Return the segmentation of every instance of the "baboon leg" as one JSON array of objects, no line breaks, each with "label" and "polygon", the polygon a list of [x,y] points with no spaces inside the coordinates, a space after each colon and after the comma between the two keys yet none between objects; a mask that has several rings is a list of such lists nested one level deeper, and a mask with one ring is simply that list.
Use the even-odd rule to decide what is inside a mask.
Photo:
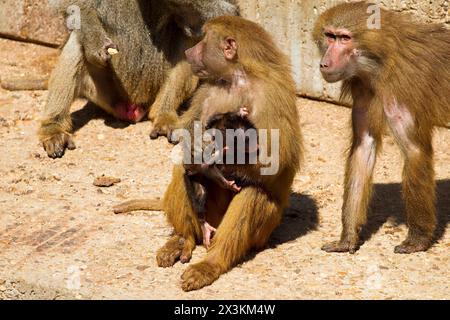
[{"label": "baboon leg", "polygon": [[347,162],[346,167],[344,199],[342,211],[342,222],[343,228],[340,240],[326,244],[321,249],[327,252],[346,252],[355,253],[359,246],[359,234],[362,227],[366,222],[367,218],[367,211],[371,197],[373,172],[376,160],[377,148],[379,141],[379,135],[369,129],[369,116],[367,108],[360,108],[354,107],[352,116],[353,126],[353,142]]},{"label": "baboon leg", "polygon": [[176,124],[178,119],[177,110],[186,100],[190,98],[197,87],[198,83],[198,78],[192,74],[190,65],[186,61],[182,61],[175,66],[169,73],[153,104],[150,109],[149,117],[153,124],[153,129],[150,135],[152,139],[156,139],[160,136],[167,136],[170,140],[170,135]]},{"label": "baboon leg", "polygon": [[259,190],[252,187],[243,190],[234,197],[221,223],[213,240],[212,246],[208,252],[206,258],[201,262],[188,267],[182,276],[182,289],[186,291],[198,290],[213,283],[219,276],[227,271],[241,261],[250,250],[254,248],[258,249],[263,248],[266,244],[270,235],[280,222],[283,208]]},{"label": "baboon leg", "polygon": [[180,245],[176,243],[175,238],[170,239],[164,247],[157,253],[157,262],[160,267],[168,267],[174,265],[179,259],[183,264],[190,260],[196,244],[202,242],[202,233],[200,221],[192,209],[190,201],[184,181],[184,170],[182,166],[175,166],[173,173],[172,181],[168,188],[163,201],[163,206],[169,222],[174,228],[175,235],[184,242]]},{"label": "baboon leg", "polygon": [[88,64],[83,73],[81,81],[80,96],[84,97],[108,113],[118,118],[119,118],[115,111],[114,106],[120,99],[111,76],[111,71],[89,64]]},{"label": "baboon leg", "polygon": [[421,251],[425,251],[432,245],[433,235],[437,222],[435,203],[436,199],[435,192],[435,185],[432,140],[432,129],[421,128],[421,131],[417,130],[415,122],[411,114],[408,109],[396,104],[387,105],[386,113],[389,126],[404,155],[405,159],[403,174],[403,193],[406,209],[407,222],[409,229],[407,239],[401,244],[395,248],[395,253],[407,254]]},{"label": "baboon leg", "polygon": [[64,48],[56,66],[52,73],[49,84],[49,93],[47,102],[43,112],[43,119],[39,131],[39,137],[41,142],[49,157],[54,158],[59,158],[63,156],[66,148],[70,149],[74,149],[75,145],[71,137],[72,124],[70,116],[70,108],[73,102],[78,95],[80,87],[80,80],[84,65],[82,48],[79,42],[76,32],[72,32]]}]

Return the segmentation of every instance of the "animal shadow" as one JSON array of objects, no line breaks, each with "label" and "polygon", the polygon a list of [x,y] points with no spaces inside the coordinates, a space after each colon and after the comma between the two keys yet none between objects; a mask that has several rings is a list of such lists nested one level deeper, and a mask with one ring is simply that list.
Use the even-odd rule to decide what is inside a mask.
[{"label": "animal shadow", "polygon": [[[396,225],[406,223],[405,208],[401,193],[401,184],[395,183],[397,184],[376,184],[374,189],[375,193],[371,206],[370,212],[368,216],[368,222],[362,230],[361,237],[364,242],[370,239],[382,226],[386,222],[390,220]],[[437,205],[438,223],[434,237],[435,241],[439,241],[443,236],[447,226],[450,221],[450,180],[441,180],[437,182]]]},{"label": "animal shadow", "polygon": [[290,198],[290,206],[285,211],[281,224],[273,233],[269,241],[269,246],[274,247],[292,241],[309,233],[309,232],[317,229],[319,223],[318,208],[314,199],[307,195],[297,193],[293,193]]},{"label": "animal shadow", "polygon": [[72,113],[71,116],[73,124],[73,129],[74,133],[78,131],[88,124],[92,120],[99,119],[103,119],[106,126],[116,129],[122,129],[126,128],[132,124],[117,119],[103,110],[101,108],[90,102],[88,102],[83,108]]}]

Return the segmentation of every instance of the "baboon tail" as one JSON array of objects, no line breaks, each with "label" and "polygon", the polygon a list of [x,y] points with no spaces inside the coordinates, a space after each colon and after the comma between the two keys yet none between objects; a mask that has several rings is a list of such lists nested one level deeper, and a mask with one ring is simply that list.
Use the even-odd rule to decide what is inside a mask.
[{"label": "baboon tail", "polygon": [[128,201],[119,205],[115,206],[113,209],[115,214],[121,214],[128,213],[136,211],[163,211],[162,200],[158,198],[154,199],[148,199],[134,200]]}]

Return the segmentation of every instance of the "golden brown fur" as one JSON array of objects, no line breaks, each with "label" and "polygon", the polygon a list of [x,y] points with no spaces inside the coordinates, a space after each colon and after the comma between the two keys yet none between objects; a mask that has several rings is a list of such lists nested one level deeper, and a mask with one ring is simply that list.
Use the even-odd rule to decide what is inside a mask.
[{"label": "golden brown fur", "polygon": [[[212,283],[221,275],[240,262],[251,249],[260,249],[264,247],[271,233],[280,222],[283,210],[287,206],[293,180],[299,168],[303,151],[298,112],[296,106],[296,90],[287,57],[278,49],[268,34],[258,24],[236,17],[220,17],[207,23],[205,27],[206,37],[214,46],[227,37],[235,39],[237,44],[237,59],[228,64],[228,71],[245,75],[244,89],[235,96],[229,85],[221,85],[216,81],[221,77],[205,79],[205,83],[194,95],[191,108],[183,116],[179,126],[189,128],[194,120],[200,119],[207,100],[212,97],[212,107],[214,112],[221,113],[240,109],[242,101],[249,103],[250,114],[248,118],[257,129],[280,129],[279,171],[273,176],[261,176],[260,172],[261,164],[255,165],[233,166],[233,170],[242,170],[242,175],[252,175],[261,182],[261,186],[246,186],[237,194],[211,183],[206,188],[208,192],[206,207],[206,216],[210,224],[218,228],[211,247],[202,261],[188,267],[182,277],[182,288],[187,291],[199,289]],[[175,235],[157,254],[158,264],[163,267],[172,266],[176,261],[187,262],[191,257],[192,251],[202,240],[202,227],[197,215],[192,208],[184,180],[185,171],[182,165],[174,167],[172,181],[167,190],[163,203],[169,221],[174,228]]]},{"label": "golden brown fur", "polygon": [[325,251],[356,251],[359,245],[359,232],[365,222],[371,191],[371,181],[377,152],[380,148],[383,129],[387,124],[406,158],[403,174],[403,187],[409,231],[408,238],[396,249],[396,253],[409,253],[428,249],[431,244],[436,222],[432,139],[433,127],[437,125],[445,125],[450,119],[449,85],[450,81],[450,31],[442,24],[424,24],[413,22],[407,15],[381,10],[381,29],[368,29],[367,22],[370,14],[366,12],[369,4],[364,2],[342,4],[328,10],[317,21],[314,31],[314,38],[323,54],[328,48],[324,32],[329,27],[350,31],[354,48],[360,51],[353,68],[353,76],[344,79],[342,94],[353,96],[353,141],[347,163],[343,212],[343,229],[341,240],[325,246]]},{"label": "golden brown fur", "polygon": [[[296,91],[287,57],[281,53],[267,33],[255,23],[236,17],[221,17],[208,22],[205,26],[206,35],[216,35],[216,40],[228,37],[235,38],[237,45],[237,61],[230,67],[234,70],[243,69],[249,80],[253,97],[240,98],[249,102],[250,115],[249,119],[257,129],[280,129],[280,167],[276,176],[258,177],[262,181],[263,188],[252,186],[246,187],[236,195],[213,184],[208,187],[207,217],[218,217],[218,230],[207,256],[203,261],[189,267],[184,274],[182,286],[184,290],[194,290],[210,284],[241,260],[251,248],[263,248],[274,228],[279,224],[283,210],[287,205],[293,178],[298,170],[302,153],[302,141],[296,104]],[[201,239],[201,226],[189,203],[182,177],[184,170],[176,166],[172,182],[166,194],[165,207],[169,220],[175,228],[175,233],[185,239],[190,247],[194,240],[198,243]],[[194,96],[191,108],[182,120],[182,124],[189,126],[189,122],[201,116],[205,101],[211,93],[219,90],[218,99],[213,108],[218,113],[233,111],[226,96],[226,90],[217,85],[214,78],[209,80]],[[254,174],[260,169],[260,165],[254,165],[250,170],[246,164],[243,174]],[[165,261],[167,245],[158,256],[160,263]],[[241,100],[234,107],[235,112],[242,106]],[[221,105],[220,95],[224,97],[225,104]],[[172,264],[176,261],[171,261],[162,265]]]}]

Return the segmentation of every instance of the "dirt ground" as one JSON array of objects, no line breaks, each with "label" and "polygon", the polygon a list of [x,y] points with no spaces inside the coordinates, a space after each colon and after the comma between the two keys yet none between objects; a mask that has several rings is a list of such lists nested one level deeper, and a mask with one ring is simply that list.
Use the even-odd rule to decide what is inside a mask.
[{"label": "dirt ground", "polygon": [[[162,212],[141,212],[131,215],[117,216],[112,213],[112,206],[128,199],[163,195],[171,176],[170,146],[165,140],[151,141],[148,137],[151,127],[149,122],[126,126],[81,101],[74,106],[77,150],[68,152],[61,160],[49,160],[38,143],[36,134],[40,112],[46,100],[47,92],[11,92],[0,89],[0,299],[42,298],[55,299],[119,299],[404,299],[450,299],[450,129],[437,129],[434,140],[438,194],[439,226],[436,243],[428,252],[409,255],[395,255],[392,249],[407,236],[400,187],[402,162],[400,154],[391,137],[386,137],[382,153],[377,164],[375,178],[375,193],[368,224],[364,231],[365,243],[356,254],[326,254],[320,250],[322,243],[339,237],[344,158],[349,132],[349,110],[338,106],[302,99],[298,101],[306,148],[305,160],[295,182],[291,204],[280,227],[274,233],[267,248],[250,256],[211,286],[197,292],[185,293],[180,289],[180,276],[186,267],[180,264],[170,269],[158,269],[155,259],[156,250],[168,239],[171,231]],[[0,39],[0,77],[13,75],[46,74],[56,54],[55,50]],[[118,178],[122,181],[112,188],[100,189],[93,185],[94,179],[103,174]],[[193,263],[205,256],[205,250],[199,246],[194,253]]]}]

